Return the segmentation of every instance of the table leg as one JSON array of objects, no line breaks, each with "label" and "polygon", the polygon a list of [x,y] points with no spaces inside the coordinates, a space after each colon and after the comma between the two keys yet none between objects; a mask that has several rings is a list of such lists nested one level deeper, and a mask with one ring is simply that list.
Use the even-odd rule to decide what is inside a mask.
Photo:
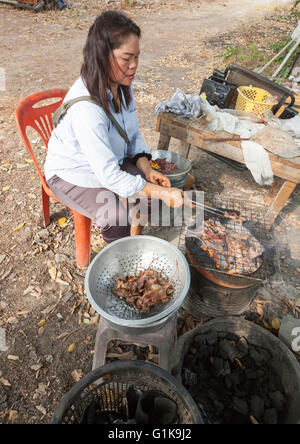
[{"label": "table leg", "polygon": [[186,143],[188,142],[180,141],[180,153],[178,153],[187,159],[188,159],[191,147],[191,144]]},{"label": "table leg", "polygon": [[168,150],[169,146],[170,140],[171,137],[167,135],[160,133],[160,136],[158,144],[158,150]]},{"label": "table leg", "polygon": [[270,204],[267,214],[271,216],[274,221],[275,219],[283,207],[294,190],[297,184],[289,181],[284,181],[280,180],[274,184],[269,194],[274,196],[271,203],[269,197],[269,201],[270,202],[266,201],[267,205],[269,202]]}]

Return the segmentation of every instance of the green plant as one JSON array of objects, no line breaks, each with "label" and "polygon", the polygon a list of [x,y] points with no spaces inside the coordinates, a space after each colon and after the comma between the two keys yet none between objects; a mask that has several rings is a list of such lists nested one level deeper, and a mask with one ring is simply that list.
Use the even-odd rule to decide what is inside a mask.
[{"label": "green plant", "polygon": [[234,58],[238,58],[240,51],[241,48],[240,45],[234,46],[230,45],[226,45],[225,50],[226,51],[222,54],[218,56],[220,57],[224,57],[222,58],[226,61],[234,57]]},{"label": "green plant", "polygon": [[250,43],[247,51],[245,56],[241,57],[241,60],[249,62],[247,63],[253,67],[256,67],[261,63],[264,58],[264,56],[261,50],[259,50],[255,43]]},{"label": "green plant", "polygon": [[296,0],[294,4],[290,10],[292,16],[298,18],[296,17],[300,17],[300,8],[298,7],[300,4],[300,0]]},{"label": "green plant", "polygon": [[[296,52],[295,51],[289,59],[288,59],[280,73],[280,77],[285,79],[288,75],[290,71],[292,65],[296,56]],[[274,55],[280,52],[280,50],[284,48],[286,46],[290,39],[288,38],[284,38],[279,42],[275,44],[270,45],[270,49],[273,51]],[[272,71],[276,68],[275,67],[280,65],[283,61],[287,53],[287,50],[277,58],[274,61],[270,68],[271,72]],[[299,3],[300,0],[297,2]]]}]

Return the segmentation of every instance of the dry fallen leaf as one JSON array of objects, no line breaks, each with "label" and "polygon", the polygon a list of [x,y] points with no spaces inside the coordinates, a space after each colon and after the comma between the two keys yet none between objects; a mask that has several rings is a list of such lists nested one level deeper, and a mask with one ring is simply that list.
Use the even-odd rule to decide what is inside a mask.
[{"label": "dry fallen leaf", "polygon": [[279,319],[278,318],[274,318],[271,323],[273,328],[276,330],[280,330],[279,329],[281,325],[281,323]]},{"label": "dry fallen leaf", "polygon": [[39,406],[35,406],[38,411],[39,411],[44,415],[48,414],[47,413],[46,409],[42,406],[40,404]]},{"label": "dry fallen leaf", "polygon": [[24,296],[30,293],[34,290],[34,286],[32,285],[31,285],[25,289],[23,293],[23,297]]},{"label": "dry fallen leaf", "polygon": [[254,416],[250,416],[250,420],[252,424],[259,424],[259,423]]},{"label": "dry fallen leaf", "polygon": [[66,222],[68,220],[64,217],[61,218],[57,221],[59,226],[63,226]]},{"label": "dry fallen leaf", "polygon": [[19,356],[13,355],[8,355],[7,358],[11,360],[16,360],[14,361],[19,360]]},{"label": "dry fallen leaf", "polygon": [[46,321],[47,320],[43,319],[37,323],[37,327],[41,327],[45,325]]},{"label": "dry fallen leaf", "polygon": [[13,423],[14,423],[18,422],[19,416],[19,415],[18,411],[14,410],[10,410],[9,415],[9,421]]},{"label": "dry fallen leaf", "polygon": [[38,387],[36,390],[37,393],[42,395],[46,395],[47,393],[47,388],[46,384],[42,383],[40,383],[39,382]]},{"label": "dry fallen leaf", "polygon": [[43,366],[43,364],[35,364],[37,365],[32,365],[30,368],[35,371],[36,371],[40,370]]},{"label": "dry fallen leaf", "polygon": [[0,378],[0,382],[5,386],[10,387],[11,385],[8,380],[4,378]]},{"label": "dry fallen leaf", "polygon": [[114,353],[107,353],[106,355],[107,359],[114,359],[116,358],[120,360],[133,360],[135,356],[133,351],[129,351],[127,352],[122,354]]},{"label": "dry fallen leaf", "polygon": [[264,312],[263,306],[261,304],[257,304],[256,308],[256,312],[261,316],[263,316]]},{"label": "dry fallen leaf", "polygon": [[23,223],[25,222],[21,223],[16,227],[13,229],[13,231],[18,232],[19,231],[24,227],[25,223]]},{"label": "dry fallen leaf", "polygon": [[56,278],[56,282],[62,285],[69,286],[70,284],[66,281],[63,280],[58,277]]},{"label": "dry fallen leaf", "polygon": [[56,279],[57,271],[56,267],[52,266],[50,266],[48,270],[49,273],[52,280],[55,280]]},{"label": "dry fallen leaf", "polygon": [[71,373],[71,375],[74,380],[74,381],[78,382],[83,376],[83,371],[80,369],[76,370],[73,370]]},{"label": "dry fallen leaf", "polygon": [[70,353],[74,352],[76,348],[76,344],[74,343],[72,343],[68,348],[68,352]]}]

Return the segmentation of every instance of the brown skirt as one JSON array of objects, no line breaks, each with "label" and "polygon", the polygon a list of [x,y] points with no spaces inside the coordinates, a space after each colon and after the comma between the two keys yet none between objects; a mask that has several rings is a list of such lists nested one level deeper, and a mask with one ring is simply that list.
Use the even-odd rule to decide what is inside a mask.
[{"label": "brown skirt", "polygon": [[[111,191],[105,188],[91,188],[81,187],[67,182],[55,175],[46,182],[53,193],[62,203],[87,217],[91,219],[96,226],[101,227],[103,238],[108,244],[113,241],[130,235],[130,229],[131,225],[127,209],[124,205],[123,199]],[[130,158],[125,158],[121,169],[133,175],[140,175],[145,178],[144,174],[134,163]],[[139,206],[141,214],[150,214],[151,200],[143,199]]]}]

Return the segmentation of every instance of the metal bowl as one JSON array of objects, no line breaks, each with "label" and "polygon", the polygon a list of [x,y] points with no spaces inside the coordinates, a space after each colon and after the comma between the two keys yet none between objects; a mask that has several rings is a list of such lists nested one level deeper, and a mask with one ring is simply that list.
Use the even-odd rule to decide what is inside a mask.
[{"label": "metal bowl", "polygon": [[153,159],[154,160],[158,158],[163,159],[165,158],[167,162],[174,162],[176,165],[176,169],[174,173],[170,174],[163,174],[170,179],[172,186],[179,188],[183,188],[185,186],[188,173],[191,171],[192,165],[189,160],[174,152],[165,150],[151,150],[151,154]]},{"label": "metal bowl", "polygon": [[[97,254],[89,266],[85,278],[85,290],[89,301],[93,308],[111,324],[135,328],[157,325],[179,309],[190,287],[190,270],[187,262],[180,250],[170,243],[157,237],[140,235],[122,238],[106,246],[102,251]],[[124,279],[126,275],[131,275],[148,268],[150,264],[155,271],[160,272],[170,280],[173,279],[174,294],[169,302],[152,307],[147,314],[131,307],[123,300],[113,294],[112,290],[115,286],[115,279],[119,277]]]}]

